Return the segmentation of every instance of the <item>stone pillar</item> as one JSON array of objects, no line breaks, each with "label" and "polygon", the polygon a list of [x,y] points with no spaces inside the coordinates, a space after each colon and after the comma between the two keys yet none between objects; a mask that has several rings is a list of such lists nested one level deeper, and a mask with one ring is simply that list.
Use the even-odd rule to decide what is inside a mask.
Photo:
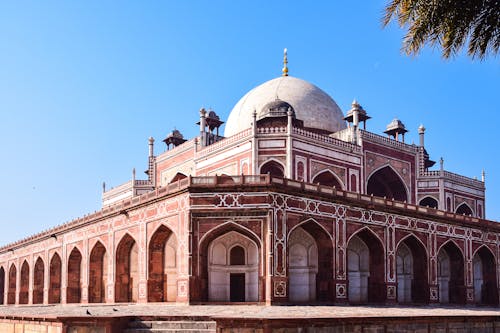
[{"label": "stone pillar", "polygon": [[273,260],[274,264],[273,266],[272,287],[272,302],[277,303],[288,302],[288,279],[286,265],[286,221],[283,209],[275,209],[273,218],[274,226],[274,256]]},{"label": "stone pillar", "polygon": [[292,179],[293,178],[293,165],[292,146],[292,142],[293,120],[293,112],[290,107],[287,112],[287,120],[288,118],[287,127],[287,141],[286,166],[285,177]]},{"label": "stone pillar", "polygon": [[33,255],[31,252],[29,262],[30,260],[29,273],[29,277],[28,300],[28,304],[33,304],[33,293],[34,273],[34,268],[35,264],[33,256]]},{"label": "stone pillar", "polygon": [[43,304],[46,305],[48,304],[49,295],[50,273],[50,260],[48,248],[45,249],[44,268],[44,276],[43,297]]},{"label": "stone pillar", "polygon": [[141,221],[139,225],[139,233],[137,238],[138,252],[138,270],[139,274],[138,297],[138,303],[147,303],[148,299],[147,286],[147,238],[146,224],[145,221]]},{"label": "stone pillar", "polygon": [[420,147],[424,147],[424,141],[425,127],[422,125],[420,125],[418,129],[419,137],[419,143]]},{"label": "stone pillar", "polygon": [[61,304],[66,304],[67,302],[67,284],[68,286],[67,279],[68,279],[67,264],[68,259],[67,252],[66,244],[64,235],[61,235],[62,240],[60,241],[62,242],[61,259]]},{"label": "stone pillar", "polygon": [[392,304],[397,302],[397,273],[396,252],[395,235],[394,220],[394,216],[389,216],[389,225],[386,229],[386,294],[386,303]]},{"label": "stone pillar", "polygon": [[206,146],[206,111],[203,107],[199,112],[200,114],[200,146],[202,147]]},{"label": "stone pillar", "polygon": [[106,284],[106,290],[105,297],[106,303],[114,303],[115,293],[115,262],[116,258],[115,253],[115,236],[114,231],[110,230],[108,235],[109,243],[107,249],[109,253],[108,258],[108,262],[102,264],[108,265]]},{"label": "stone pillar", "polygon": [[347,251],[346,228],[346,221],[344,217],[338,217],[335,222],[335,234],[334,232],[335,240],[335,253],[336,257],[335,264],[336,262],[335,269],[335,302],[340,303],[348,303],[348,292],[347,269]]},{"label": "stone pillar", "polygon": [[81,298],[80,302],[84,304],[88,304],[88,296],[89,274],[89,255],[88,242],[88,238],[85,238],[83,242],[83,246],[82,261],[81,265],[83,268],[81,271]]}]

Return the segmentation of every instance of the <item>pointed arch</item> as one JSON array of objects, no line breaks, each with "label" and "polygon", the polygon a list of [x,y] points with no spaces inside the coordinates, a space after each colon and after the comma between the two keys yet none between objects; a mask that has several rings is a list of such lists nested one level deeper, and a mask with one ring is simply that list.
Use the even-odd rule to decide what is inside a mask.
[{"label": "pointed arch", "polygon": [[472,208],[465,202],[463,202],[456,208],[455,213],[461,215],[472,216],[474,215],[473,212]]},{"label": "pointed arch", "polygon": [[116,261],[115,274],[115,302],[136,302],[138,298],[138,247],[134,238],[127,233],[126,233],[118,244],[116,251],[116,256],[115,263]]},{"label": "pointed arch", "polygon": [[32,300],[33,304],[43,304],[44,292],[44,275],[45,269],[43,259],[40,257],[38,257],[35,263],[34,270]]},{"label": "pointed arch", "polygon": [[5,281],[6,283],[5,275],[5,271],[3,266],[0,266],[0,305],[2,305],[4,304],[5,290]]},{"label": "pointed arch", "polygon": [[439,299],[440,303],[444,303],[465,304],[466,297],[465,293],[464,272],[464,258],[463,253],[459,246],[454,241],[450,239],[440,246],[438,253],[438,285]]},{"label": "pointed arch", "polygon": [[176,301],[177,291],[177,240],[175,235],[170,228],[162,224],[155,231],[149,241],[148,254],[149,262],[148,269],[148,302],[159,302]]},{"label": "pointed arch", "polygon": [[[262,244],[260,238],[251,230],[232,221],[228,221],[214,228],[200,238],[198,252],[198,264],[201,289],[198,295],[198,300],[202,301],[217,300],[231,300],[230,288],[227,291],[210,284],[217,275],[216,271],[220,268],[228,266],[224,271],[224,279],[228,279],[226,286],[230,286],[231,272],[233,268],[229,267],[227,259],[228,255],[227,251],[237,243],[224,238],[224,236],[231,235],[236,235],[235,239],[245,240],[242,245],[246,244],[246,255],[249,259],[250,248],[252,261],[247,261],[245,267],[241,267],[249,276],[244,278],[248,288],[245,289],[245,301],[262,301],[263,295],[258,292],[261,288],[262,262]],[[232,243],[226,246],[221,243]],[[222,265],[214,269],[214,265]]]},{"label": "pointed arch", "polygon": [[261,165],[260,170],[260,174],[270,174],[271,176],[283,178],[284,176],[284,172],[285,168],[284,167],[281,163],[274,159],[270,159]]},{"label": "pointed arch", "polygon": [[474,292],[474,301],[479,304],[484,305],[491,305],[495,306],[498,305],[497,269],[496,260],[494,255],[488,247],[482,244],[475,252],[473,256],[473,270]]},{"label": "pointed arch", "polygon": [[292,232],[295,229],[300,227],[305,224],[313,223],[319,228],[321,228],[330,239],[333,243],[333,237],[327,229],[316,220],[313,218],[309,218],[302,221],[293,227],[288,231],[288,233],[287,237],[289,237]]},{"label": "pointed arch", "polygon": [[61,258],[59,254],[55,251],[50,262],[49,273],[49,303],[53,304],[61,302],[61,285],[62,265]]},{"label": "pointed arch", "polygon": [[330,187],[335,187],[335,188],[340,190],[344,189],[344,186],[342,180],[334,173],[330,170],[326,169],[328,170],[323,170],[319,172],[313,177],[312,178],[312,183]]},{"label": "pointed arch", "polygon": [[28,304],[29,298],[29,284],[30,276],[29,278],[30,269],[27,260],[24,260],[22,266],[21,264],[20,279],[19,301],[19,304]]},{"label": "pointed arch", "polygon": [[90,254],[89,261],[89,285],[88,287],[89,303],[101,303],[105,302],[105,294],[108,271],[108,258],[106,249],[102,242],[98,240],[93,247]]},{"label": "pointed arch", "polygon": [[172,178],[169,182],[169,184],[172,183],[176,182],[182,179],[184,179],[188,177],[187,175],[181,172],[177,172]]},{"label": "pointed arch", "polygon": [[388,199],[392,199],[400,201],[408,201],[409,197],[408,195],[409,191],[401,176],[397,173],[391,165],[385,165],[372,172],[368,178],[366,194],[381,197],[385,197]]},{"label": "pointed arch", "polygon": [[386,295],[384,248],[383,243],[379,237],[369,227],[364,227],[359,230],[350,237],[347,244],[347,261],[349,286],[348,293],[349,302],[354,303],[364,303],[368,302],[377,303],[381,303],[385,301]]},{"label": "pointed arch", "polygon": [[419,205],[424,207],[428,207],[438,209],[438,202],[434,197],[430,196],[426,196],[420,200]]},{"label": "pointed arch", "polygon": [[82,257],[81,253],[77,247],[75,246],[72,250],[68,259],[67,272],[67,284],[66,293],[67,303],[80,303],[81,299],[81,269]]},{"label": "pointed arch", "polygon": [[16,302],[16,295],[17,269],[14,263],[12,263],[9,270],[8,292],[8,294],[7,304],[15,304]]},{"label": "pointed arch", "polygon": [[398,302],[428,303],[429,298],[428,289],[428,255],[426,247],[420,239],[411,233],[400,240],[398,243],[396,252],[397,264]]}]

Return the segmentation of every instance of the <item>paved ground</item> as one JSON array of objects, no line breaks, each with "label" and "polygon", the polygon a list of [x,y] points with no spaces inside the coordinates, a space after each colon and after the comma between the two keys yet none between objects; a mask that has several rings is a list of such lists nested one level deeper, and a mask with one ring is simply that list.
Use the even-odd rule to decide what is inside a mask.
[{"label": "paved ground", "polygon": [[359,306],[273,306],[251,305],[172,305],[160,303],[150,303],[148,304],[92,305],[62,305],[40,306],[0,306],[0,317],[48,318],[61,317],[88,317],[154,316],[179,317],[189,316],[194,317],[280,319],[297,318],[337,318],[384,317],[470,316],[500,316],[500,308],[464,307],[447,307],[425,306],[421,307]]}]

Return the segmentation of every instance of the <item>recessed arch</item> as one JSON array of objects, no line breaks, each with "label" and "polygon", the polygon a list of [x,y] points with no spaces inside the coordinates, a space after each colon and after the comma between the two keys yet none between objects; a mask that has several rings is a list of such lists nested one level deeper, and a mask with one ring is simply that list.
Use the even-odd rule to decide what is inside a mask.
[{"label": "recessed arch", "polygon": [[243,246],[239,244],[236,244],[230,248],[229,251],[229,256],[230,260],[229,261],[229,265],[233,266],[238,265],[245,265],[247,260],[246,259],[246,252]]},{"label": "recessed arch", "polygon": [[68,260],[67,271],[67,284],[66,293],[67,303],[80,303],[81,299],[81,271],[82,257],[81,253],[77,247],[75,246],[70,253]]},{"label": "recessed arch", "polygon": [[149,260],[148,271],[148,301],[153,302],[159,302],[176,301],[177,289],[177,240],[175,235],[170,228],[162,224],[158,227],[149,240],[148,256]]},{"label": "recessed arch", "polygon": [[498,305],[497,267],[495,256],[487,246],[481,245],[475,252],[473,256],[473,272],[474,294],[474,300],[477,304],[486,305],[491,305],[495,306]]},{"label": "recessed arch", "polygon": [[[214,228],[201,237],[199,242],[198,257],[197,256],[201,290],[197,296],[199,301],[220,300],[230,300],[230,287],[231,272],[234,272],[232,267],[223,267],[228,266],[228,250],[236,244],[245,245],[247,258],[246,267],[242,268],[245,273],[245,284],[250,283],[245,289],[245,301],[263,301],[263,294],[259,293],[262,270],[262,244],[260,238],[251,230],[232,221],[228,221]],[[210,281],[214,281],[214,273],[219,270],[223,279],[227,280],[225,286],[229,288],[225,290],[210,287]],[[256,252],[255,262],[248,261],[250,248],[252,243],[255,244]],[[230,242],[229,247],[226,243],[230,240],[220,238],[231,233],[234,233],[241,236],[236,237],[234,242]],[[213,264],[218,265],[221,269],[216,268]],[[216,259],[215,263],[212,258]]]},{"label": "recessed arch", "polygon": [[49,303],[53,304],[61,302],[61,285],[62,265],[61,258],[59,254],[55,252],[52,257],[50,262],[49,271]]},{"label": "recessed arch", "polygon": [[321,224],[313,218],[309,218],[303,221],[302,221],[290,229],[288,232],[287,238],[289,238],[291,233],[297,228],[300,227],[305,224],[314,223],[317,227],[321,228],[330,239],[333,243],[333,237],[327,229]]},{"label": "recessed arch", "polygon": [[465,304],[466,297],[465,293],[464,276],[464,258],[463,253],[459,246],[452,240],[448,240],[439,248],[438,255],[438,285],[439,299],[440,303],[444,303]]},{"label": "recessed arch", "polygon": [[323,170],[319,172],[310,179],[312,179],[312,183],[330,187],[335,187],[335,188],[340,190],[344,189],[344,185],[341,179],[334,173],[330,170],[326,169],[328,170]]},{"label": "recessed arch", "polygon": [[409,192],[407,187],[401,176],[390,165],[386,165],[374,171],[369,175],[367,183],[367,194],[401,201],[408,201],[408,194]]},{"label": "recessed arch", "polygon": [[349,237],[347,245],[348,289],[348,298],[350,303],[381,303],[385,301],[386,297],[385,272],[384,247],[383,243],[376,233],[374,233],[369,227],[364,227]]},{"label": "recessed arch", "polygon": [[42,257],[38,257],[35,263],[34,269],[33,286],[33,294],[32,299],[33,304],[43,304],[44,292],[45,267]]},{"label": "recessed arch", "polygon": [[464,202],[460,204],[455,211],[455,213],[461,215],[472,216],[474,215],[473,212],[472,208],[465,202]]},{"label": "recessed arch", "polygon": [[108,271],[108,258],[106,248],[101,241],[97,241],[94,245],[91,251],[89,261],[89,282],[88,293],[89,303],[101,303],[105,302],[105,294]]},{"label": "recessed arch", "polygon": [[0,266],[0,305],[2,305],[4,304],[5,290],[5,271],[3,266]]},{"label": "recessed arch", "polygon": [[30,269],[27,260],[24,260],[21,266],[20,277],[20,281],[19,300],[19,304],[28,304],[29,298],[29,285],[30,275],[29,277]]},{"label": "recessed arch", "polygon": [[115,284],[115,302],[136,302],[138,299],[138,247],[134,238],[130,234],[126,233],[119,242],[116,249]]},{"label": "recessed arch", "polygon": [[427,303],[429,298],[428,291],[428,255],[426,247],[420,239],[413,234],[409,234],[399,241],[397,246],[396,255],[397,268],[396,271],[398,287],[397,293],[398,295],[398,302],[405,303]]},{"label": "recessed arch", "polygon": [[274,159],[270,159],[261,165],[260,170],[260,174],[270,174],[271,176],[283,178],[284,176],[284,172],[285,168],[284,167],[281,163]]},{"label": "recessed arch", "polygon": [[420,200],[419,205],[424,207],[428,207],[438,209],[438,202],[434,197],[430,196],[426,196]]},{"label": "recessed arch", "polygon": [[15,304],[16,302],[16,295],[17,269],[14,263],[12,263],[9,270],[8,291],[8,295],[7,304]]}]

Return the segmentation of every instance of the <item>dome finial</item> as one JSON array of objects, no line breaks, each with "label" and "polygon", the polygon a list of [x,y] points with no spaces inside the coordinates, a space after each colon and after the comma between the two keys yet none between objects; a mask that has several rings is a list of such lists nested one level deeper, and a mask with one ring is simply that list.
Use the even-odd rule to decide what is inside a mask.
[{"label": "dome finial", "polygon": [[288,65],[287,54],[287,48],[284,48],[284,54],[283,63],[282,76],[288,76],[288,70],[287,63]]}]

